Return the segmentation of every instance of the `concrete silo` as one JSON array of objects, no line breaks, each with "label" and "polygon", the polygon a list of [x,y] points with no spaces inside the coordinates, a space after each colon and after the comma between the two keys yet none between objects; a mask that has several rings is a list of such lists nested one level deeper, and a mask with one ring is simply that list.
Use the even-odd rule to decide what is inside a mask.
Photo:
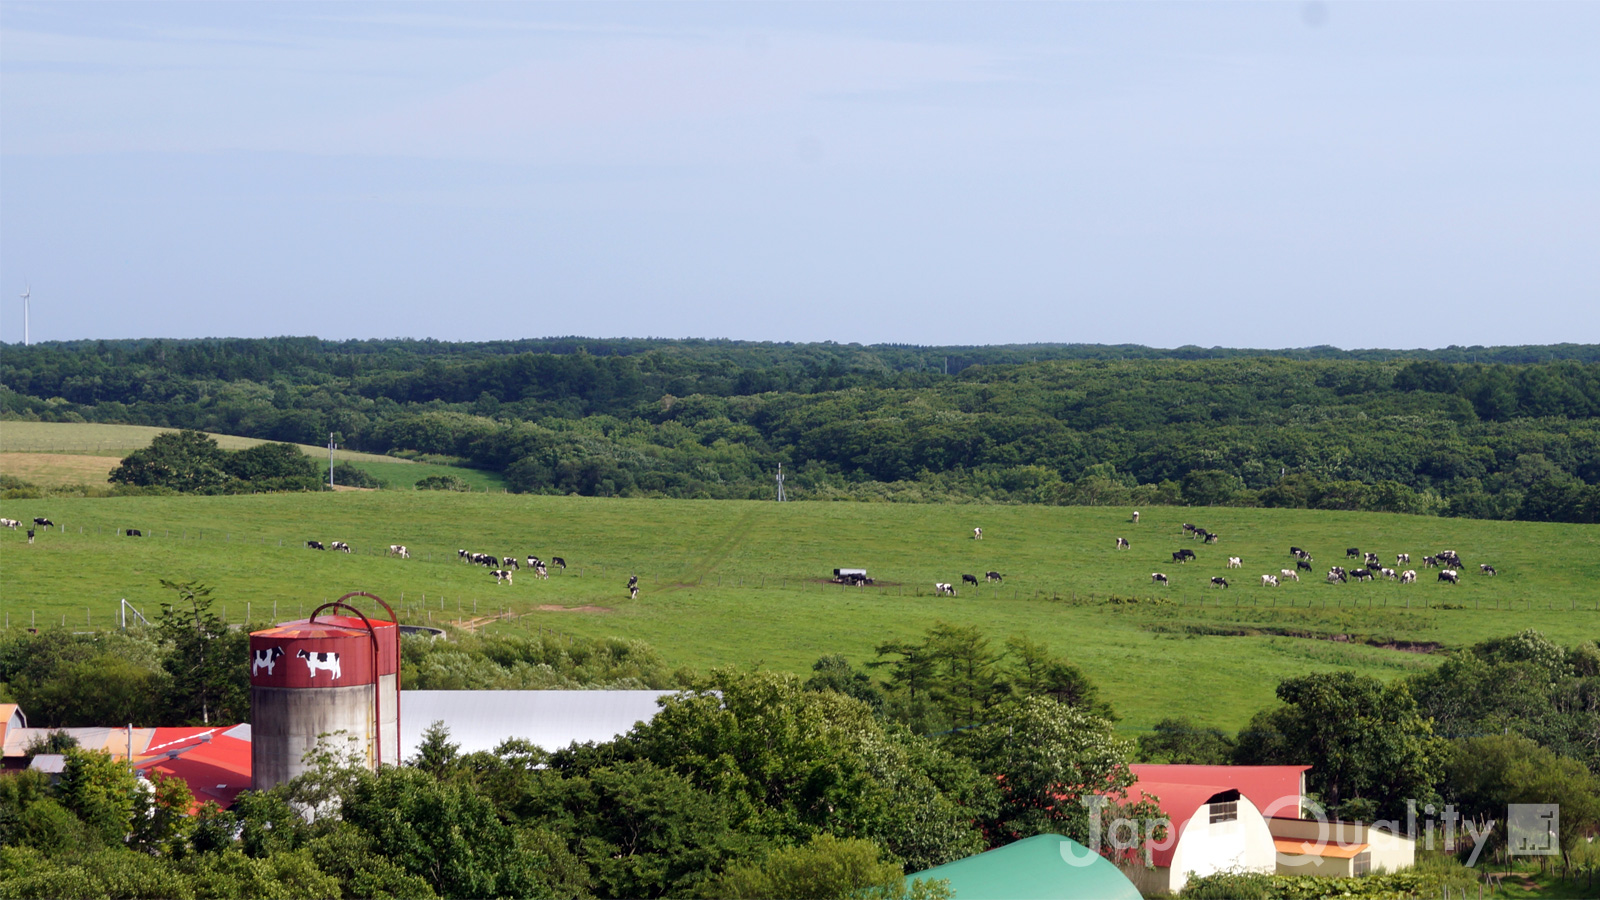
[{"label": "concrete silo", "polygon": [[[399,763],[400,632],[392,610],[381,599],[369,594],[348,594],[333,602],[321,605],[308,619],[284,623],[250,635],[252,787],[260,791],[289,780],[309,769],[303,758],[328,735],[330,748],[340,751],[351,745],[369,768]],[[343,601],[357,595],[374,598],[389,612],[390,620],[372,619]],[[333,609],[347,614],[323,615]]]}]

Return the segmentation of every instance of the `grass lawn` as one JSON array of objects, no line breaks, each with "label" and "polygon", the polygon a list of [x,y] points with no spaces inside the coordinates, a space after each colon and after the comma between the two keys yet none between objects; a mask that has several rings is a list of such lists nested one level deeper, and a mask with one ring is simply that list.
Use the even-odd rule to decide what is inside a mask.
[{"label": "grass lawn", "polygon": [[[1316,511],[1148,508],[1135,526],[1123,509],[598,499],[388,491],[254,496],[0,500],[0,515],[25,520],[45,515],[60,525],[29,547],[20,531],[0,531],[0,608],[12,628],[30,623],[105,628],[123,596],[152,616],[164,598],[159,578],[213,584],[232,621],[290,618],[350,589],[372,591],[399,607],[408,621],[457,622],[508,610],[514,616],[484,625],[491,629],[625,636],[650,642],[675,665],[759,664],[802,673],[822,654],[839,652],[860,664],[885,640],[916,637],[939,620],[980,626],[997,640],[1026,633],[1080,664],[1100,685],[1132,732],[1169,715],[1186,715],[1233,730],[1271,701],[1278,679],[1311,671],[1349,670],[1388,678],[1434,664],[1437,657],[1378,645],[1461,645],[1533,626],[1569,645],[1600,633],[1600,557],[1595,526],[1510,523]],[[1290,544],[1310,549],[1321,573],[1352,545],[1393,556],[1457,549],[1469,567],[1458,586],[1442,584],[1418,564],[1420,583],[1324,584],[1318,576],[1272,588],[1259,586],[1260,574],[1291,566]],[[497,585],[485,569],[458,561],[458,549],[512,556],[564,556],[571,567],[541,582],[524,569],[512,585]],[[956,598],[933,597],[933,583],[993,569],[1005,574],[1003,584],[960,587]],[[867,567],[877,585],[851,589],[826,583],[834,567]],[[1204,546],[1181,535],[1186,520],[1221,534],[1219,545]],[[349,541],[358,551],[349,555],[304,549],[309,539]],[[1170,553],[1187,546],[1200,557],[1186,565],[1172,565]],[[630,573],[641,576],[641,596],[630,601],[624,586]],[[390,543],[408,544],[412,560],[385,557]],[[1228,575],[1230,589],[1209,588],[1211,575]],[[1479,576],[1477,562],[1493,562],[1500,575]],[[1170,575],[1170,588],[1150,584],[1155,570]],[[143,539],[116,536],[124,527],[144,530]],[[1228,556],[1242,556],[1244,568],[1226,569]],[[1114,550],[1116,536],[1128,537],[1132,549]]]}]

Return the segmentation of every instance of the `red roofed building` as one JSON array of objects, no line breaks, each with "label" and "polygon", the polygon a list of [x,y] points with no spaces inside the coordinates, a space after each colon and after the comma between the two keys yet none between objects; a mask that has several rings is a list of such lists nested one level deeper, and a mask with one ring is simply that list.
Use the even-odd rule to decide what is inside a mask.
[{"label": "red roofed building", "polygon": [[[1165,840],[1148,839],[1149,829],[1141,829],[1146,852],[1153,869],[1137,868],[1128,873],[1143,894],[1179,892],[1190,878],[1229,871],[1274,873],[1277,859],[1272,835],[1259,808],[1240,790],[1229,785],[1230,778],[1220,778],[1215,785],[1152,781],[1143,776],[1127,792],[1132,800],[1150,799],[1156,801],[1168,823]],[[1116,833],[1107,836],[1116,841]]]},{"label": "red roofed building", "polygon": [[148,750],[150,754],[136,763],[136,768],[147,777],[152,771],[181,778],[195,797],[191,813],[210,800],[225,808],[231,806],[238,794],[251,787],[251,747],[248,726],[236,726],[232,728],[158,728]]}]

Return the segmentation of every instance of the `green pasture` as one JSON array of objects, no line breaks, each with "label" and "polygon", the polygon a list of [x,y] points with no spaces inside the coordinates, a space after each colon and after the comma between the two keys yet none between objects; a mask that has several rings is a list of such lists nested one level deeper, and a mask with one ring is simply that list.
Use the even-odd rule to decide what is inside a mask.
[{"label": "green pasture", "polygon": [[[1533,626],[1565,644],[1600,637],[1600,532],[1595,527],[1287,510],[1147,508],[1136,526],[1125,509],[593,499],[423,492],[347,493],[0,501],[0,515],[25,520],[46,515],[59,525],[29,546],[22,531],[0,530],[0,608],[9,626],[105,628],[123,597],[152,616],[164,598],[159,578],[212,584],[231,621],[293,618],[349,590],[383,595],[411,622],[449,623],[510,613],[479,625],[490,630],[624,636],[650,642],[674,665],[758,664],[803,673],[822,654],[841,652],[858,665],[884,640],[915,638],[938,621],[977,625],[997,639],[1025,633],[1078,663],[1100,684],[1131,732],[1169,715],[1186,715],[1232,730],[1270,702],[1279,678],[1339,668],[1388,678],[1434,664],[1436,657],[1378,645],[1437,644],[1450,648]],[[1352,545],[1384,555],[1411,552],[1420,583],[1325,584],[1319,576]],[[524,568],[511,585],[498,585],[484,568],[459,562],[458,549],[517,556],[565,557],[571,567],[541,582]],[[1292,566],[1290,544],[1311,550],[1317,570],[1303,582],[1262,588],[1259,575]],[[1420,557],[1447,547],[1459,551],[1468,567],[1459,586],[1439,583]],[[825,583],[834,567],[865,567],[878,585],[854,589]],[[1181,536],[1185,520],[1220,533],[1221,543],[1207,546]],[[1004,584],[960,587],[960,575],[1004,572]],[[307,550],[308,539],[350,542],[354,554]],[[956,598],[934,597],[934,581],[958,583]],[[1171,552],[1192,547],[1199,560],[1174,566]],[[384,556],[391,542],[409,546],[409,561]],[[639,574],[642,591],[632,601],[624,588],[628,575]],[[1168,589],[1150,584],[1156,570],[1172,578]],[[1229,590],[1208,587],[1212,575],[1229,577]],[[1477,574],[1480,561],[1497,566],[1496,578]],[[1242,557],[1243,569],[1226,569],[1227,556]],[[126,528],[142,529],[144,539],[118,536]],[[1130,550],[1113,549],[1118,535],[1131,540]]]}]

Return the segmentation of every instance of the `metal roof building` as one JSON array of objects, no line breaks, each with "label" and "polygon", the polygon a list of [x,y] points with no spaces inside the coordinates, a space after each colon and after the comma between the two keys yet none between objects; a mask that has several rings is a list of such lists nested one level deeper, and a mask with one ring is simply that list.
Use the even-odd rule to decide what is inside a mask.
[{"label": "metal roof building", "polygon": [[429,691],[401,691],[401,759],[414,757],[425,730],[435,721],[442,721],[463,753],[492,750],[508,738],[522,738],[545,750],[554,751],[574,743],[610,741],[630,731],[638,723],[651,721],[659,710],[658,699],[677,692],[645,690]]},{"label": "metal roof building", "polygon": [[1060,835],[1048,834],[1035,836],[960,860],[907,876],[906,884],[909,889],[914,880],[947,880],[957,900],[1143,900],[1140,892],[1116,865],[1069,838]]}]

